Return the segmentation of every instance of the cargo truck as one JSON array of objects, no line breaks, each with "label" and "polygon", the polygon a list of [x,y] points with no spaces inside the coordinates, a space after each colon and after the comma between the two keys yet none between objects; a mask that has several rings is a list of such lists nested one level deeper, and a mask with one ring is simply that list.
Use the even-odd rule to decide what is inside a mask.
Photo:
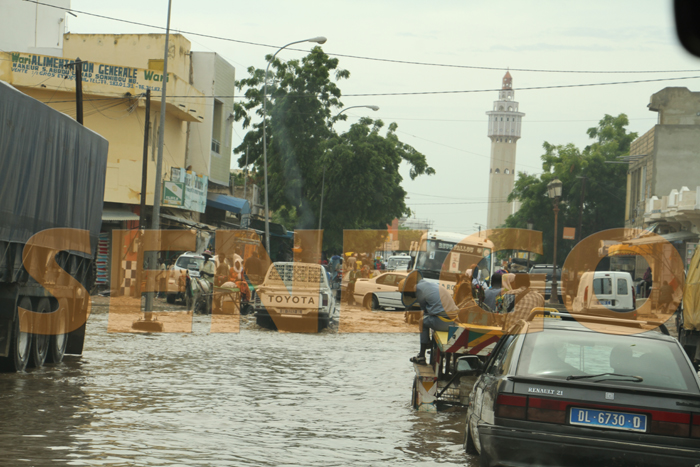
[{"label": "cargo truck", "polygon": [[22,371],[28,366],[42,366],[45,362],[58,363],[65,354],[82,354],[90,291],[95,278],[94,255],[101,224],[107,160],[108,142],[101,136],[79,124],[71,118],[20,92],[6,83],[0,81],[0,369],[7,371]]}]

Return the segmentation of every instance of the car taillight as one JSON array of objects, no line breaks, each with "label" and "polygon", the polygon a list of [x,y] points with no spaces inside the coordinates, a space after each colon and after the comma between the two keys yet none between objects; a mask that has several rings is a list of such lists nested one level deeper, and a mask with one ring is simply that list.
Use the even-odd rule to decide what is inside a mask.
[{"label": "car taillight", "polygon": [[694,415],[691,427],[691,437],[696,438],[700,438],[700,415]]},{"label": "car taillight", "polygon": [[652,418],[649,430],[650,433],[663,435],[688,437],[690,433],[690,426],[691,416],[687,413],[683,413],[659,411],[652,411],[651,414]]},{"label": "car taillight", "polygon": [[515,419],[526,419],[527,396],[518,396],[499,394],[496,401],[497,407],[496,405],[495,415],[499,417]]},{"label": "car taillight", "polygon": [[328,295],[326,294],[322,294],[322,305],[324,306],[328,306]]},{"label": "car taillight", "polygon": [[586,286],[584,290],[584,296],[583,300],[584,304],[587,304],[588,300],[588,286]]},{"label": "car taillight", "polygon": [[636,309],[636,292],[634,287],[632,287],[633,306],[633,309],[637,310]]},{"label": "car taillight", "polygon": [[528,401],[527,416],[528,420],[538,421],[563,424],[566,423],[567,403],[563,401],[543,399],[530,397]]}]

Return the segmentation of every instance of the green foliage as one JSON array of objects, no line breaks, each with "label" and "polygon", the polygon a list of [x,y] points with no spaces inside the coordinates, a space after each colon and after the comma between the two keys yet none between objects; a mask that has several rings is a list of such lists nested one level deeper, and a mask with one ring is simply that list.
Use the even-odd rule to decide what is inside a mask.
[{"label": "green foliage", "polygon": [[585,177],[585,199],[583,207],[582,230],[580,239],[602,230],[624,226],[627,166],[623,164],[606,164],[605,161],[612,161],[629,153],[630,144],[637,137],[637,133],[627,133],[626,126],[630,123],[624,113],[614,117],[606,114],[597,127],[589,128],[587,133],[594,142],[582,151],[572,144],[562,145],[542,144],[546,154],[541,156],[544,173],[538,177],[519,173],[509,200],[521,199],[521,209],[506,220],[506,227],[526,228],[528,221],[533,222],[534,228],[543,231],[543,245],[546,262],[552,262],[554,218],[551,201],[547,195],[547,184],[557,178],[563,183],[558,225],[557,263],[561,265],[576,241],[562,239],[563,227],[574,227],[578,229],[581,194],[584,180],[580,177]]},{"label": "green foliage", "polygon": [[[270,65],[267,98],[267,119],[269,204],[280,220],[285,220],[287,228],[312,229],[318,227],[324,164],[326,168],[323,213],[324,243],[328,248],[341,249],[343,229],[383,228],[394,218],[410,213],[404,202],[406,193],[401,187],[402,178],[397,170],[404,160],[409,166],[409,174],[412,179],[423,174],[429,175],[435,172],[427,163],[425,156],[410,146],[401,142],[396,135],[397,124],[391,123],[383,136],[381,120],[362,119],[346,133],[339,135],[333,129],[334,121],[348,117],[336,114],[343,108],[340,90],[334,81],[349,78],[350,72],[338,68],[339,60],[328,57],[320,47],[315,47],[306,58],[285,62],[275,59]],[[254,114],[262,118],[265,71],[251,67],[247,78],[237,82],[237,87],[245,92],[246,100],[235,104],[234,117],[248,130],[242,143],[234,151],[239,157],[239,167],[245,163],[245,149],[249,149],[249,162],[255,165],[258,185],[263,186],[263,122],[253,123]]]}]

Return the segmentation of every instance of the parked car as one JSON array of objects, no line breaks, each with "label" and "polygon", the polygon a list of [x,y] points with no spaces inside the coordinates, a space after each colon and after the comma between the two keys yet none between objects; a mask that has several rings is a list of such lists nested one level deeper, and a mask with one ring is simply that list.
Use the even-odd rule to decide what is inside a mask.
[{"label": "parked car", "polygon": [[370,279],[357,279],[354,290],[354,302],[362,304],[366,309],[379,310],[385,308],[393,308],[397,310],[405,310],[401,300],[401,295],[398,289],[398,283],[408,275],[408,272],[387,272]]},{"label": "parked car", "polygon": [[177,299],[185,300],[185,289],[186,285],[185,276],[188,271],[191,278],[198,278],[200,268],[204,262],[204,257],[196,253],[190,252],[186,252],[179,256],[174,265],[168,270],[167,283],[167,290],[166,299],[168,303],[173,304]]},{"label": "parked car", "polygon": [[[582,466],[602,464],[620,466],[696,466],[700,457],[700,378],[677,340],[669,336],[663,326],[654,330],[643,322],[585,315],[577,316],[544,311],[544,320],[521,321],[502,337],[483,367],[476,362],[475,368],[462,374],[478,378],[470,394],[465,429],[464,447],[467,452],[480,454],[480,466],[551,465]],[[590,329],[583,324],[605,326],[605,333]]]},{"label": "parked car", "polygon": [[411,258],[410,256],[406,255],[398,255],[394,256],[389,256],[386,266],[387,271],[407,271]]},{"label": "parked car", "polygon": [[629,312],[636,309],[636,294],[633,281],[630,273],[618,271],[598,271],[583,273],[579,284],[577,294],[573,302],[573,310],[578,313],[604,311],[610,310],[616,312]]},{"label": "parked car", "polygon": [[336,312],[335,295],[329,285],[325,269],[320,264],[292,262],[275,262],[269,269],[262,284],[256,288],[254,306],[257,324],[262,327],[292,332],[315,332],[326,328]]},{"label": "parked car", "polygon": [[[532,266],[529,272],[531,276],[531,288],[542,294],[546,301],[551,297],[552,278],[554,265],[548,264],[538,264]],[[561,267],[557,267],[556,271],[557,287],[557,294],[560,302],[563,303],[562,296]]]}]

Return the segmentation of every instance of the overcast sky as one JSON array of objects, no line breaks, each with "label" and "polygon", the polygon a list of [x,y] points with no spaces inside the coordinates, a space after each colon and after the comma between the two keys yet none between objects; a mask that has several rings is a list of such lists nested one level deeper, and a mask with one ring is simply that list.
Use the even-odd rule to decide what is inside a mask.
[{"label": "overcast sky", "polygon": [[[586,130],[607,114],[627,113],[631,130],[642,134],[654,125],[657,115],[646,108],[650,95],[667,86],[682,86],[698,91],[698,79],[607,86],[530,90],[520,88],[700,76],[700,62],[682,50],[675,36],[671,1],[516,1],[375,1],[273,1],[173,0],[171,28],[277,46],[319,35],[327,36],[324,52],[384,59],[498,69],[488,70],[405,64],[340,57],[340,67],[351,71],[351,79],[340,82],[344,105],[378,105],[379,111],[356,109],[348,111],[349,121],[335,126],[341,132],[363,115],[399,124],[398,137],[424,154],[438,173],[411,181],[404,167],[404,187],[409,194],[408,204],[418,218],[433,219],[438,230],[470,233],[486,222],[490,144],[485,113],[491,108],[507,66],[511,68],[516,100],[524,114],[521,140],[517,144],[517,171],[541,173],[542,143],[589,145]],[[166,23],[167,0],[122,0],[118,2],[72,0],[73,9],[162,26]],[[247,76],[246,67],[265,68],[264,56],[276,49],[187,35],[193,50],[214,50],[236,67],[237,79]],[[68,30],[75,33],[151,33],[159,31],[80,14],[67,20]],[[698,70],[684,73],[629,73],[619,74],[547,73],[517,69],[579,71]],[[349,94],[489,90],[485,92],[427,95],[354,97]],[[286,49],[279,56],[284,59],[301,58],[305,53]],[[237,147],[245,132],[236,126],[232,144]]]}]

